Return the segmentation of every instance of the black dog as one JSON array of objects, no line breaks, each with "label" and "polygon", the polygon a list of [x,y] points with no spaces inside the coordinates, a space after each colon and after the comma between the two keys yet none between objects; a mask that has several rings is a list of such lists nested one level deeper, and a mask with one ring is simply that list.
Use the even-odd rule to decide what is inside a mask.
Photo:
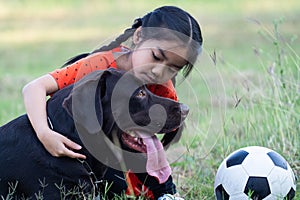
[{"label": "black dog", "polygon": [[178,138],[182,124],[188,112],[187,106],[171,100],[154,95],[134,77],[119,71],[110,69],[105,71],[96,71],[86,76],[75,84],[67,87],[55,93],[47,102],[47,111],[49,119],[49,126],[84,147],[80,152],[88,156],[85,161],[63,157],[58,158],[50,155],[44,148],[36,136],[27,116],[23,115],[0,127],[0,196],[6,197],[10,193],[17,198],[34,198],[40,195],[45,199],[59,199],[63,196],[70,198],[77,195],[96,194],[98,187],[97,180],[102,180],[105,173],[108,168],[118,171],[130,169],[139,173],[144,170],[147,162],[147,150],[144,140],[146,136],[134,135],[137,131],[149,134],[148,137],[153,137],[153,133],[164,133],[162,143],[165,147]]}]

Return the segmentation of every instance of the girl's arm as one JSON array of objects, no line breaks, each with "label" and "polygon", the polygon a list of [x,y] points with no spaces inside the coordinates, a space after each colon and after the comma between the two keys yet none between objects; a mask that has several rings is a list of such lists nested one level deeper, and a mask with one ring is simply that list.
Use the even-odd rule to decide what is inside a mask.
[{"label": "girl's arm", "polygon": [[30,121],[36,133],[38,138],[44,146],[48,152],[54,156],[58,157],[63,156],[67,156],[73,158],[80,158],[85,159],[84,155],[72,151],[81,149],[81,146],[73,142],[67,138],[60,134],[56,132],[51,130],[48,125],[47,119],[46,106],[46,96],[58,90],[58,86],[54,79],[51,75],[47,74],[36,79],[30,82],[24,87],[22,92],[26,111]]}]

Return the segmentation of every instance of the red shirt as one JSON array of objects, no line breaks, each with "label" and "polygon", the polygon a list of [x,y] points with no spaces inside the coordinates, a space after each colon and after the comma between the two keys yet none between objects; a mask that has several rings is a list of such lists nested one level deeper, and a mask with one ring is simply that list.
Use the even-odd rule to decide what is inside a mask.
[{"label": "red shirt", "polygon": [[[59,89],[61,89],[79,80],[84,76],[96,70],[104,70],[112,67],[117,69],[118,67],[114,58],[113,52],[120,52],[122,47],[118,47],[114,49],[109,51],[96,53],[79,60],[63,68],[57,69],[49,73],[56,81],[58,85]],[[169,98],[173,100],[178,101],[175,89],[173,85],[171,80],[161,85],[155,84],[150,84],[147,86],[150,91],[155,94],[159,96]]]}]

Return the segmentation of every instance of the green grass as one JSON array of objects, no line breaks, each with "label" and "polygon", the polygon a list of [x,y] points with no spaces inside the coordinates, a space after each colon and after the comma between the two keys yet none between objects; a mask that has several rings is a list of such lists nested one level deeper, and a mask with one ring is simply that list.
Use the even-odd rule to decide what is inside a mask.
[{"label": "green grass", "polygon": [[[187,128],[181,141],[167,152],[173,163],[174,178],[177,183],[179,192],[187,199],[214,199],[213,186],[215,173],[222,160],[230,153],[239,148],[251,145],[259,145],[273,149],[285,157],[293,169],[297,177],[300,177],[300,157],[299,153],[300,139],[300,114],[299,57],[300,53],[299,31],[300,3],[295,0],[290,0],[288,4],[280,1],[221,0],[209,1],[137,1],[100,1],[70,1],[16,1],[0,1],[0,124],[3,124],[25,112],[20,89],[29,81],[58,67],[67,59],[79,53],[89,51],[113,39],[132,23],[134,18],[141,16],[159,6],[169,4],[177,5],[185,9],[198,19],[203,29],[204,45],[203,53],[190,77],[177,87],[180,100],[189,105],[191,109],[187,122]],[[216,63],[211,59],[216,54]],[[298,190],[296,199],[300,199]]]}]

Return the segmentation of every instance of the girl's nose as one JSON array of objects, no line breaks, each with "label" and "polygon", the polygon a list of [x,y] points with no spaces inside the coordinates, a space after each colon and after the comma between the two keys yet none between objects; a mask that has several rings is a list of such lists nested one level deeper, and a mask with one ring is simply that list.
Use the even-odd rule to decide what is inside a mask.
[{"label": "girl's nose", "polygon": [[158,64],[154,66],[151,70],[152,74],[154,75],[156,79],[160,79],[162,77],[164,70],[164,66],[160,64]]}]

